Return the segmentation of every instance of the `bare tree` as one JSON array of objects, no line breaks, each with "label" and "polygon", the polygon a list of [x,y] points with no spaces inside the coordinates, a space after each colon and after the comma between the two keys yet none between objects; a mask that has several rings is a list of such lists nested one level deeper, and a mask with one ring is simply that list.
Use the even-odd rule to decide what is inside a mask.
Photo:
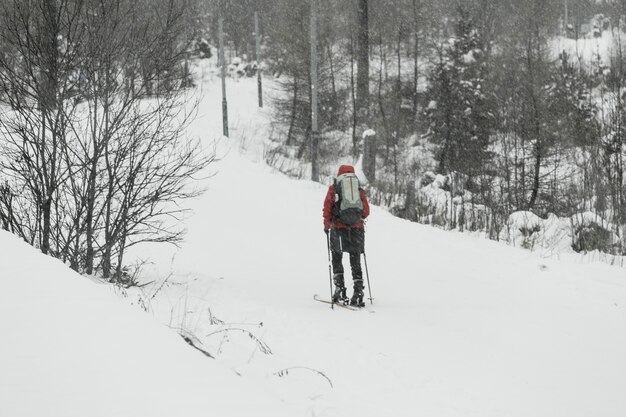
[{"label": "bare tree", "polygon": [[[123,278],[123,256],[129,246],[146,241],[178,243],[181,238],[180,220],[184,209],[180,200],[198,195],[202,190],[193,185],[193,180],[215,158],[212,149],[203,149],[199,140],[186,137],[185,132],[195,113],[194,100],[184,94],[188,72],[183,69],[191,37],[187,1],[162,0],[158,13],[148,13],[144,3],[125,0],[87,0],[83,1],[39,0],[39,8],[29,9],[14,0],[3,5],[0,44],[4,53],[0,55],[0,85],[4,92],[2,99],[10,109],[0,120],[2,139],[0,166],[2,175],[7,181],[0,194],[0,210],[3,224],[43,250],[68,261],[73,268],[91,274],[98,268],[105,277]],[[17,189],[28,191],[18,195]]]},{"label": "bare tree", "polygon": [[2,158],[3,170],[10,179],[12,188],[23,189],[29,193],[34,205],[35,216],[22,219],[30,224],[20,227],[24,238],[40,247],[43,253],[51,252],[51,241],[53,206],[60,186],[68,177],[69,172],[62,162],[61,150],[67,140],[68,126],[76,107],[72,98],[75,94],[75,84],[71,74],[76,63],[78,39],[82,36],[82,28],[79,24],[80,3],[67,0],[40,0],[29,4],[17,1],[3,2],[0,10],[2,26],[1,33],[4,52],[0,58],[0,84],[4,93],[1,99],[11,108],[0,121],[0,126],[5,139]]}]

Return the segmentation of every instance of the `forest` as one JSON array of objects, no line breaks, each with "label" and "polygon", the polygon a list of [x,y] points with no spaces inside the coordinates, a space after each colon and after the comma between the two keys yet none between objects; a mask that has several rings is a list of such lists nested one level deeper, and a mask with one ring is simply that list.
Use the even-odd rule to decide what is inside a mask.
[{"label": "forest", "polygon": [[292,2],[279,6],[270,29],[266,33],[271,70],[278,79],[280,93],[275,101],[276,129],[266,159],[277,168],[296,176],[328,182],[338,163],[351,156],[363,168],[373,200],[401,217],[449,229],[479,233],[490,239],[514,241],[525,247],[558,245],[555,232],[567,234],[568,245],[578,252],[598,250],[618,255],[624,254],[625,197],[623,192],[624,92],[624,22],[626,3],[621,1],[375,1],[319,2],[318,52],[321,138],[312,140],[310,117],[309,59],[307,55],[309,2]]},{"label": "forest", "polygon": [[[190,137],[186,129],[194,118],[194,62],[217,56],[219,20],[223,21],[227,65],[248,65],[244,75],[262,70],[273,126],[264,157],[270,165],[292,176],[328,183],[340,161],[351,161],[362,168],[370,200],[407,219],[448,229],[476,232],[494,240],[511,240],[521,234],[522,245],[532,247],[546,220],[558,219],[568,230],[575,251],[599,250],[621,256],[625,251],[626,204],[624,165],[626,61],[623,48],[626,2],[569,0],[387,0],[210,0],[1,0],[0,13],[0,225],[50,255],[58,257],[78,271],[128,283],[134,279],[123,261],[129,247],[145,242],[178,243],[183,237],[184,200],[202,193],[195,181],[216,158],[205,139]],[[311,118],[311,10],[317,11],[315,42],[318,80],[319,130],[313,129]],[[595,41],[608,47],[585,56],[560,45]],[[260,23],[261,55],[256,63],[255,13]],[[525,212],[523,225],[515,221]]]}]

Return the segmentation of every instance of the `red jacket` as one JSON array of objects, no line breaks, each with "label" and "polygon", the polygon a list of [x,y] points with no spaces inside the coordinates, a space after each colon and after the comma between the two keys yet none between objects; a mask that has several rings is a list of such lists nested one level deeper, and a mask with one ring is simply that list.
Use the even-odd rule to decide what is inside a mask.
[{"label": "red jacket", "polygon": [[[335,192],[334,185],[331,185],[328,190],[327,194],[324,201],[323,213],[324,225],[324,229],[335,228],[344,228],[348,227],[333,217],[332,212],[335,196]],[[360,195],[363,205],[363,218],[367,218],[369,216],[370,210],[367,198],[365,192],[361,189]],[[354,167],[347,165],[342,165],[339,169],[337,176],[347,173],[354,173]],[[364,228],[364,224],[362,221],[352,226],[352,227],[359,228]]]}]

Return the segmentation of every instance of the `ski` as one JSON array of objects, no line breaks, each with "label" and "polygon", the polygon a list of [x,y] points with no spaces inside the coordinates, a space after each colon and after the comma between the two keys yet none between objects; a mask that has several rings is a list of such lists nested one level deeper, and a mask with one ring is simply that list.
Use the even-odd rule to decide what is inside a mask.
[{"label": "ski", "polygon": [[336,306],[350,310],[355,311],[361,310],[361,308],[356,306],[354,306],[340,302],[341,303],[334,303],[326,299],[320,297],[319,295],[315,294],[313,298],[317,301],[324,303],[329,304],[332,306]]}]

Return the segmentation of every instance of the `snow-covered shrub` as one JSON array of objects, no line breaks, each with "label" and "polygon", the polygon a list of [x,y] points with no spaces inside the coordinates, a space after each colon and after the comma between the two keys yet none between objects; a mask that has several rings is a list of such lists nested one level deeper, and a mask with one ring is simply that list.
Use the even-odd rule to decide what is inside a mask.
[{"label": "snow-covered shrub", "polygon": [[201,59],[210,59],[213,55],[210,44],[204,37],[195,41],[194,46],[194,53]]},{"label": "snow-covered shrub", "polygon": [[425,187],[431,184],[435,181],[437,175],[430,171],[428,171],[424,173],[424,174],[420,179],[419,186],[420,184],[420,188]]},{"label": "snow-covered shrub", "polygon": [[572,230],[570,218],[565,218],[559,217],[553,213],[549,213],[546,220],[543,220],[542,227],[543,229],[541,245],[543,249],[551,252],[558,253],[571,250],[572,240]]},{"label": "snow-covered shrub", "polygon": [[508,220],[509,236],[509,242],[515,246],[519,246],[528,249],[532,249],[535,247],[539,240],[542,229],[542,219],[535,214],[529,211],[518,211],[510,215]]},{"label": "snow-covered shrub", "polygon": [[610,253],[612,248],[612,233],[595,223],[583,226],[579,226],[575,231],[574,236],[575,238],[572,244],[572,248],[577,252],[587,252],[595,250]]},{"label": "snow-covered shrub", "polygon": [[598,215],[591,212],[586,212],[572,217],[573,232],[572,247],[576,252],[587,252],[597,250],[607,253],[612,253],[619,247],[619,239],[612,230],[613,228],[609,222],[607,222]]}]

